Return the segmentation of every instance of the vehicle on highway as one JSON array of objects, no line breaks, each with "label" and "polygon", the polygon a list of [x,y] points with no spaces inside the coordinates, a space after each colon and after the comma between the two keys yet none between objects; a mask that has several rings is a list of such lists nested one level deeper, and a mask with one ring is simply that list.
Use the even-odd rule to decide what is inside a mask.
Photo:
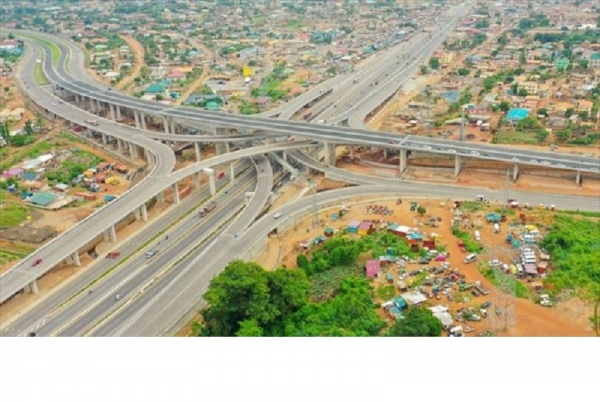
[{"label": "vehicle on highway", "polygon": [[149,259],[155,256],[159,252],[158,249],[154,249],[147,251],[145,254],[146,258]]},{"label": "vehicle on highway", "polygon": [[447,151],[448,153],[455,154],[456,152],[456,150],[451,149]]},{"label": "vehicle on highway", "polygon": [[530,162],[531,163],[535,163],[536,164],[539,162],[535,159],[531,159]]},{"label": "vehicle on highway", "polygon": [[430,147],[431,146],[425,145],[421,147],[424,149],[429,150],[433,149]]},{"label": "vehicle on highway", "polygon": [[93,119],[85,119],[84,122],[91,125],[96,126],[100,125],[99,124],[99,122],[97,120]]},{"label": "vehicle on highway", "polygon": [[217,175],[217,179],[220,179],[224,178],[225,174],[223,171],[220,171]]},{"label": "vehicle on highway", "polygon": [[513,161],[517,162],[520,161],[519,158],[515,157],[513,157],[512,160]]},{"label": "vehicle on highway", "polygon": [[63,104],[64,103],[61,99],[60,101],[59,99],[58,104]]},{"label": "vehicle on highway", "polygon": [[566,167],[564,164],[560,163],[559,163],[555,166],[560,167]]},{"label": "vehicle on highway", "polygon": [[283,216],[283,213],[279,212],[278,212],[274,214],[274,219],[277,219]]},{"label": "vehicle on highway", "polygon": [[29,332],[28,334],[27,332],[27,337],[36,337],[37,333],[36,335],[36,332]]},{"label": "vehicle on highway", "polygon": [[200,209],[199,216],[201,218],[202,218],[206,216],[209,213],[216,208],[216,204],[217,205],[215,201],[213,201],[210,203],[201,210]]},{"label": "vehicle on highway", "polygon": [[552,164],[548,161],[544,161],[546,160],[540,162],[542,163],[540,164],[544,165],[548,165]]},{"label": "vehicle on highway", "polygon": [[115,300],[118,301],[122,299],[123,298],[123,294],[122,293],[118,293],[115,297]]},{"label": "vehicle on highway", "polygon": [[107,259],[116,259],[120,257],[121,253],[118,251],[112,251],[114,252],[109,252],[106,256]]},{"label": "vehicle on highway", "polygon": [[473,155],[479,156],[481,154],[477,151],[471,151],[470,153]]},{"label": "vehicle on highway", "polygon": [[34,267],[38,265],[42,262],[42,258],[38,258],[33,262],[32,266],[34,266]]}]

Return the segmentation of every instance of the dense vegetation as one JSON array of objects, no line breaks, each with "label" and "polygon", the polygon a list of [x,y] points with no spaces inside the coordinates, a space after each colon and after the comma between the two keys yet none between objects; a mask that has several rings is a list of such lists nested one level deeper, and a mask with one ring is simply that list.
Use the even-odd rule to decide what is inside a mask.
[{"label": "dense vegetation", "polygon": [[543,240],[542,245],[551,255],[554,268],[549,274],[545,281],[553,287],[553,292],[557,293],[565,289],[577,290],[579,295],[595,303],[595,313],[591,320],[599,336],[599,322],[598,318],[600,303],[600,225],[597,219],[582,219],[572,216],[566,216],[559,213],[555,218],[551,231]]},{"label": "dense vegetation", "polygon": [[409,313],[402,323],[388,330],[384,321],[377,315],[371,285],[364,275],[363,260],[385,254],[404,254],[413,255],[405,241],[391,234],[378,233],[355,240],[342,235],[332,238],[314,250],[310,258],[303,254],[298,257],[299,269],[293,270],[278,269],[270,273],[254,262],[234,261],[212,281],[205,297],[210,306],[202,311],[203,323],[194,324],[195,333],[200,336],[376,336],[380,335],[399,336],[440,336],[442,328],[428,319],[429,315],[439,324],[430,313]]}]

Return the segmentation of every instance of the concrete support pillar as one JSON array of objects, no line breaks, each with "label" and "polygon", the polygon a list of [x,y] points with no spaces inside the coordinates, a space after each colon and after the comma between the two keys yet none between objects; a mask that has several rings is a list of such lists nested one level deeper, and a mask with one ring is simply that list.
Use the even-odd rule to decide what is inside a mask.
[{"label": "concrete support pillar", "polygon": [[37,284],[37,280],[33,280],[29,285],[30,291],[32,294],[38,294],[39,292],[38,286]]},{"label": "concrete support pillar", "polygon": [[274,192],[270,192],[269,202],[272,204],[275,202],[275,194]]},{"label": "concrete support pillar", "polygon": [[168,117],[164,117],[164,126],[165,134],[169,134],[169,128],[170,124],[169,123],[169,119]]},{"label": "concrete support pillar", "polygon": [[287,152],[286,151],[282,151],[282,159],[286,162],[288,162],[287,156]]},{"label": "concrete support pillar", "polygon": [[199,142],[195,142],[194,145],[196,157],[196,161],[199,162],[201,161],[201,151],[200,144]]},{"label": "concrete support pillar", "polygon": [[121,111],[121,107],[117,105],[116,108],[116,119],[118,122],[122,121]]},{"label": "concrete support pillar", "polygon": [[137,208],[134,210],[135,220],[137,221],[141,220],[141,212],[139,208]]},{"label": "concrete support pillar", "polygon": [[456,178],[459,174],[461,170],[461,156],[457,155],[455,157],[455,169],[454,174]]},{"label": "concrete support pillar", "polygon": [[103,105],[101,101],[100,100],[96,100],[96,109],[98,113],[102,112],[104,108],[103,109]]},{"label": "concrete support pillar", "polygon": [[227,152],[226,151],[225,143],[219,142],[217,142],[215,146],[217,155],[221,155]]},{"label": "concrete support pillar", "polygon": [[407,149],[403,148],[401,150],[400,148],[399,161],[399,165],[400,173],[404,173],[404,172],[406,169],[407,165],[408,153]]},{"label": "concrete support pillar", "polygon": [[102,135],[102,141],[104,145],[107,145],[108,141],[107,135],[104,133],[100,134]]},{"label": "concrete support pillar", "polygon": [[117,240],[116,229],[114,225],[111,225],[104,233],[104,237],[105,241],[107,241],[116,242]]},{"label": "concrete support pillar", "polygon": [[81,102],[81,98],[80,96],[76,94],[75,97],[76,103],[80,104]]},{"label": "concrete support pillar", "polygon": [[349,154],[350,158],[354,158],[354,150],[355,150],[354,146],[350,145],[352,146],[349,146]]},{"label": "concrete support pillar", "polygon": [[234,182],[235,176],[234,162],[230,162],[229,164],[230,172],[230,181]]},{"label": "concrete support pillar", "polygon": [[173,200],[174,204],[179,204],[180,202],[179,192],[178,185],[179,184],[175,183],[171,186],[173,195]]},{"label": "concrete support pillar", "polygon": [[113,104],[109,104],[110,114],[110,116],[111,120],[116,121],[116,119],[115,106]]},{"label": "concrete support pillar", "polygon": [[136,128],[139,129],[141,128],[140,117],[140,112],[136,111],[134,111],[135,125]]},{"label": "concrete support pillar", "polygon": [[388,150],[387,148],[383,148],[383,155],[384,159],[387,159],[388,157]]},{"label": "concrete support pillar", "polygon": [[94,101],[94,99],[89,98],[90,104],[90,111],[93,113],[97,112],[96,111],[96,105]]},{"label": "concrete support pillar", "polygon": [[128,143],[129,151],[130,155],[132,158],[134,157],[135,149],[134,150],[135,146],[133,143],[129,142]]},{"label": "concrete support pillar", "polygon": [[157,195],[157,201],[161,203],[163,203],[165,202],[165,198],[164,191],[160,191]]},{"label": "concrete support pillar", "polygon": [[212,196],[216,194],[216,184],[214,171],[210,173],[209,174],[209,181],[210,195]]},{"label": "concrete support pillar", "polygon": [[514,164],[513,173],[513,181],[517,182],[519,175],[519,164],[517,163]]},{"label": "concrete support pillar", "polygon": [[581,186],[582,182],[582,176],[580,171],[578,171],[576,175],[576,184]]},{"label": "concrete support pillar", "polygon": [[147,127],[146,118],[145,114],[140,112],[140,118],[141,126],[142,130],[147,130]]},{"label": "concrete support pillar", "polygon": [[142,204],[140,208],[141,215],[142,221],[147,222],[148,220],[148,215],[147,208],[145,204]]},{"label": "concrete support pillar", "polygon": [[170,121],[171,125],[171,133],[173,134],[177,134],[176,125],[175,121],[173,120],[175,119],[171,119]]},{"label": "concrete support pillar", "polygon": [[122,152],[123,148],[123,140],[118,138],[117,137],[117,141],[118,151],[121,152]]},{"label": "concrete support pillar", "polygon": [[195,190],[199,190],[201,186],[200,173],[198,172],[196,173],[194,173],[193,178],[194,182],[194,186]]},{"label": "concrete support pillar", "polygon": [[328,143],[324,143],[325,155],[325,163],[329,166],[335,166],[336,161],[335,148],[335,144]]},{"label": "concrete support pillar", "polygon": [[71,257],[72,263],[76,266],[81,266],[81,263],[79,255],[77,251],[71,255]]}]

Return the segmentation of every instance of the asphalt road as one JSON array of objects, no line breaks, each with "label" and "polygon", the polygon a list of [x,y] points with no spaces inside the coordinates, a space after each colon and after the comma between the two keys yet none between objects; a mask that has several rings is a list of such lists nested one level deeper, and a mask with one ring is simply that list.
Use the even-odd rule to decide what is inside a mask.
[{"label": "asphalt road", "polygon": [[[92,269],[87,269],[80,275],[49,294],[39,303],[23,313],[10,322],[4,320],[0,321],[0,336],[14,336],[21,335],[31,332],[36,332],[48,322],[55,319],[59,311],[59,307],[65,304],[71,296],[76,294],[114,266],[119,261],[105,259],[103,254],[99,256]],[[113,248],[121,252],[120,260],[136,251],[140,244],[145,244],[154,237],[156,233],[165,232],[171,239],[175,239],[174,232],[175,228],[168,228],[175,222],[192,209],[197,207],[200,201],[209,198],[210,194],[208,185],[203,185],[200,190],[183,199],[180,205],[170,207],[166,212],[149,223],[145,228],[134,235],[124,243],[117,245]],[[244,170],[250,169],[254,170],[254,166],[249,164],[247,160],[243,160],[235,166],[237,176]],[[226,168],[224,178],[217,183],[219,191],[224,188],[228,189],[230,185],[229,180],[229,172]],[[195,224],[195,220],[186,221],[180,223],[185,230],[191,224]],[[144,247],[143,252],[147,251],[152,246]]]}]

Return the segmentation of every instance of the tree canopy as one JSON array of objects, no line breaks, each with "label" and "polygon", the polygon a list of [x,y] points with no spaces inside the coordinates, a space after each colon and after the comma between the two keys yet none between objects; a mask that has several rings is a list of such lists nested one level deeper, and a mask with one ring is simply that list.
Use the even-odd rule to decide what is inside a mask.
[{"label": "tree canopy", "polygon": [[421,308],[410,308],[403,319],[398,319],[387,333],[388,336],[409,337],[440,337],[443,328],[441,323],[433,314],[429,309]]}]

